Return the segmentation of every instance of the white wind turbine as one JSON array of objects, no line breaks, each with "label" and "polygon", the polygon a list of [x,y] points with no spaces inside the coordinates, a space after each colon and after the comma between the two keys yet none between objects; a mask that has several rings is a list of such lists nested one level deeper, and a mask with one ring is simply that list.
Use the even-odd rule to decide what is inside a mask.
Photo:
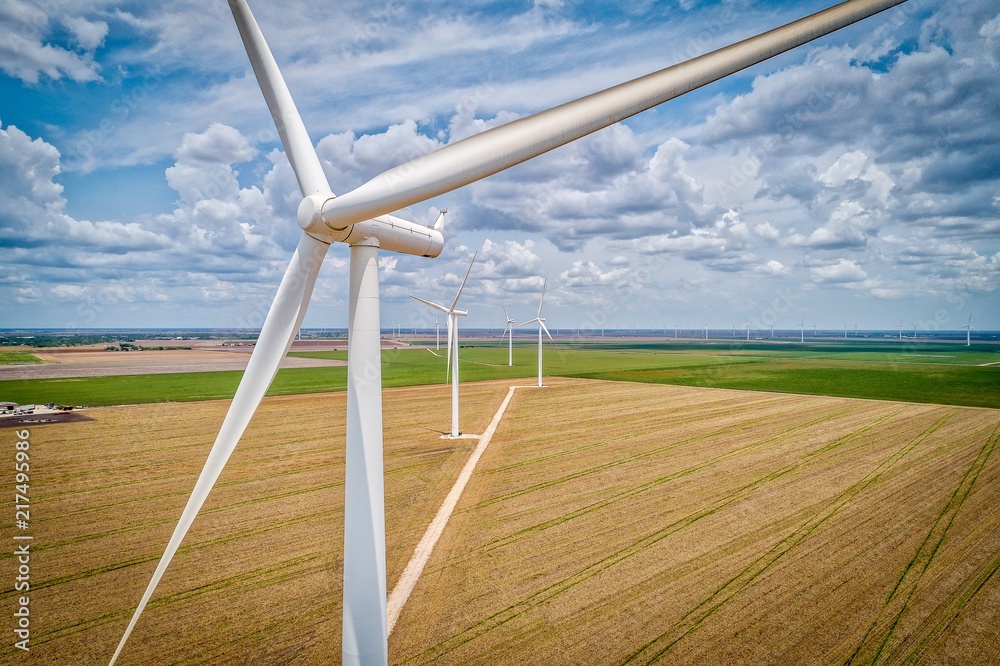
[{"label": "white wind turbine", "polygon": [[745,325],[746,329],[746,341],[750,341],[750,326],[748,320],[744,320],[746,321]]},{"label": "white wind turbine", "polygon": [[800,322],[800,342],[804,344],[804,317]]},{"label": "white wind turbine", "polygon": [[546,284],[546,280],[543,279],[543,286],[536,318],[527,321],[516,325],[519,327],[538,322],[538,387],[543,387],[543,343],[542,332],[544,331],[551,341],[553,339],[544,323],[545,319],[541,316]]},{"label": "white wind turbine", "polygon": [[411,295],[410,297],[433,308],[438,311],[446,314],[447,318],[448,340],[447,365],[446,378],[449,374],[452,387],[452,419],[450,436],[454,438],[460,436],[459,425],[459,398],[458,317],[468,315],[467,311],[456,310],[457,304],[471,271],[476,255],[474,254],[461,285],[450,307],[445,306]]},{"label": "white wind turbine", "polygon": [[902,324],[904,323],[902,319],[899,324],[899,340],[902,340],[903,336],[902,335]]},{"label": "white wind turbine", "polygon": [[236,24],[302,194],[296,218],[303,233],[281,281],[240,384],[193,491],[147,587],[110,661],[114,664],[152,594],[228,460],[270,384],[306,312],[316,278],[331,243],[340,241],[350,246],[345,488],[343,643],[343,663],[387,664],[387,641],[384,504],[382,461],[382,408],[379,321],[378,249],[436,258],[444,247],[440,216],[432,230],[387,214],[451,191],[508,168],[901,3],[906,0],[850,0],[781,27],[665,69],[460,140],[387,171],[339,197],[332,192],[314,148],[277,65],[245,0],[229,0]]},{"label": "white wind turbine", "polygon": [[975,327],[971,325],[971,312],[967,324],[961,328],[965,328],[967,333],[967,346],[971,346],[971,330],[976,330],[979,332]]},{"label": "white wind turbine", "polygon": [[848,337],[848,326],[845,319],[844,321],[843,319],[844,327],[844,339],[846,340]]},{"label": "white wind turbine", "polygon": [[704,328],[704,339],[708,341],[708,322],[704,322],[703,324]]},{"label": "white wind turbine", "polygon": [[509,360],[508,365],[513,367],[512,356],[512,335],[514,324],[516,320],[510,317],[506,309],[504,304],[502,304],[503,309],[506,319],[506,327],[499,343],[502,345],[504,336],[508,336],[509,352]]}]

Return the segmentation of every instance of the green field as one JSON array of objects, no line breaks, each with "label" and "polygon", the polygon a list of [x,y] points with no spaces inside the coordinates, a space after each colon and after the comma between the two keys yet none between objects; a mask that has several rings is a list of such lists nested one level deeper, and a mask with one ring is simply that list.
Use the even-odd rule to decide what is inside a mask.
[{"label": "green field", "polygon": [[[1000,408],[1000,365],[982,365],[1000,360],[1000,351],[997,347],[902,343],[815,343],[803,345],[710,341],[706,343],[562,343],[545,346],[545,375],[654,383]],[[52,402],[85,406],[92,406],[231,398],[242,375],[237,371],[10,381],[0,381],[0,399],[28,403]],[[537,347],[529,343],[515,346],[515,367],[506,366],[507,349],[485,344],[464,346],[460,350],[462,382],[535,377]],[[383,385],[389,387],[444,383],[447,360],[425,348],[383,351]],[[283,395],[345,390],[346,367],[284,369],[279,371],[268,395]],[[346,352],[304,352],[294,356],[344,360]]]},{"label": "green field", "polygon": [[21,364],[29,364],[42,363],[43,361],[33,354],[25,351],[0,351],[0,365]]}]

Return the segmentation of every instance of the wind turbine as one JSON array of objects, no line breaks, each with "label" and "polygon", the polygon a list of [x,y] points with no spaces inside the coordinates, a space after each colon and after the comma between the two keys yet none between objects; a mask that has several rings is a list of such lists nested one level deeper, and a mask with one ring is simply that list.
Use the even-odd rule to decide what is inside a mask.
[{"label": "wind turbine", "polygon": [[411,295],[410,297],[435,309],[447,315],[448,341],[448,357],[446,377],[450,374],[452,389],[452,419],[450,437],[457,438],[460,434],[458,422],[459,412],[459,384],[458,333],[458,317],[468,315],[467,311],[456,310],[458,301],[463,291],[477,254],[473,254],[469,267],[460,287],[450,307],[445,306]]},{"label": "wind turbine", "polygon": [[509,344],[509,366],[513,366],[512,357],[512,336],[513,326],[516,319],[510,318],[504,304],[502,305],[506,319],[506,327],[504,333],[501,338],[500,344],[502,345],[503,337],[507,335]]},{"label": "wind turbine", "polygon": [[542,334],[542,330],[549,337],[550,341],[553,339],[544,323],[544,319],[541,315],[544,298],[546,284],[546,280],[543,278],[543,286],[536,318],[527,321],[517,325],[519,327],[538,322],[538,387],[543,387],[543,366],[542,362],[543,354],[543,349],[542,345],[543,341]]},{"label": "wind turbine", "polygon": [[846,340],[848,337],[848,326],[845,319],[844,321],[843,319],[844,327],[844,339]]},{"label": "wind turbine", "polygon": [[903,320],[901,320],[899,324],[899,340],[902,340],[902,328]]},{"label": "wind turbine", "polygon": [[746,325],[746,341],[750,341],[750,326],[748,320],[744,320],[746,321],[745,327]]},{"label": "wind turbine", "polygon": [[967,324],[962,328],[965,328],[967,332],[967,346],[971,346],[971,330],[976,330],[979,332],[975,327],[971,325],[971,312]]},{"label": "wind turbine", "polygon": [[800,343],[804,343],[804,317],[800,322]]},{"label": "wind turbine", "polygon": [[708,322],[704,322],[703,324],[704,328],[704,339],[708,341]]},{"label": "wind turbine", "polygon": [[332,192],[314,148],[270,49],[244,0],[229,0],[236,24],[302,194],[296,218],[303,233],[281,281],[240,384],[193,491],[147,587],[109,663],[114,664],[140,616],[266,392],[305,315],[316,279],[331,242],[342,242],[350,246],[345,489],[343,643],[342,662],[387,664],[387,640],[381,374],[379,326],[378,249],[436,258],[443,250],[442,217],[430,229],[387,214],[470,184],[901,3],[906,0],[851,0],[762,34],[662,70],[466,138],[388,170],[338,198]]}]

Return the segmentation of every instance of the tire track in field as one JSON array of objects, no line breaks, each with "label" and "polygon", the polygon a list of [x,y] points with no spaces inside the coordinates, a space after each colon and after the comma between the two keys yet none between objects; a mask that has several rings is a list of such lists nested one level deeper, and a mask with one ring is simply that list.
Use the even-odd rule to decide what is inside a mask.
[{"label": "tire track in field", "polygon": [[[327,518],[343,513],[343,507],[306,514],[301,514],[290,519],[256,528],[247,529],[192,543],[182,544],[177,551],[177,556],[209,547],[264,534],[316,519]],[[40,589],[88,578],[88,577],[129,567],[159,561],[160,554],[139,555],[128,559],[89,569],[47,579],[37,584],[32,583],[32,589]],[[156,521],[156,524],[173,523],[173,521]]]},{"label": "tire track in field", "polygon": [[907,664],[915,663],[922,660],[928,647],[940,640],[980,593],[1000,570],[1000,554],[991,561],[987,563],[971,576],[967,585],[951,601],[945,611],[940,614],[933,626],[925,630],[917,643],[900,663]]},{"label": "tire track in field", "polygon": [[[994,430],[940,512],[927,534],[910,561],[903,570],[879,613],[847,662],[848,666],[858,663],[876,664],[888,658],[886,651],[897,627],[908,609],[917,587],[934,559],[951,526],[991,455],[997,442],[997,431]],[[874,654],[869,653],[874,646]]]},{"label": "tire track in field", "polygon": [[[654,407],[644,411],[641,416],[636,416],[635,412],[629,412],[632,418],[641,418],[647,412],[655,414],[660,421],[669,425],[661,430],[675,429],[688,424],[703,421],[707,418],[715,418],[734,414],[731,399],[727,398],[701,404],[697,414],[675,421],[676,416],[692,414],[689,405],[664,410]],[[487,473],[494,474],[524,467],[529,467],[537,463],[560,458],[607,445],[613,442],[625,441],[643,436],[643,432],[639,434],[600,441],[552,453],[490,469]],[[744,404],[738,407],[739,411],[754,411],[764,407],[788,402],[787,396],[779,396],[756,401],[748,405]],[[784,415],[794,410],[787,410],[774,415]],[[544,436],[536,439],[547,440]]]},{"label": "tire track in field", "polygon": [[[746,454],[786,437],[790,434],[843,414],[851,409],[847,408],[784,431],[744,447],[727,452],[685,468],[626,489],[612,496],[578,508],[568,513],[522,529],[505,537],[483,545],[478,550],[482,552],[489,552],[509,545],[536,532],[551,528],[633,497],[667,483],[693,474],[730,458]],[[741,497],[762,483],[778,478],[810,460],[816,455],[830,451],[902,412],[901,408],[807,455],[801,460],[742,487],[725,498]],[[675,444],[680,445],[706,438],[724,434],[734,426],[730,426],[719,431],[693,437]]]},{"label": "tire track in field", "polygon": [[[812,458],[840,447],[896,416],[905,409],[901,407],[893,412],[848,434],[821,448],[811,452],[802,460],[758,478],[717,501],[710,506],[687,515],[658,530],[643,537],[609,555],[538,591],[526,598],[482,620],[411,657],[407,661],[421,660],[421,663],[429,663],[527,612],[531,609],[547,602],[598,574],[613,567],[632,556],[686,528],[701,519],[745,498],[750,492],[765,484],[789,473]],[[949,418],[950,414],[939,421],[937,426]],[[848,410],[841,410],[834,415],[838,415]]]},{"label": "tire track in field", "polygon": [[[464,511],[479,509],[594,474],[665,453],[691,443],[744,430],[749,426],[795,412],[810,411],[810,407],[790,409],[780,412],[766,414],[753,419],[739,421],[734,424],[717,429],[708,433],[701,433],[661,446],[648,449],[636,454],[577,471],[558,478],[540,482],[508,493],[489,498]],[[718,462],[761,446],[774,440],[802,430],[855,409],[857,405],[849,405],[841,409],[790,428],[759,442],[721,454],[701,464],[699,468]],[[633,435],[607,440],[603,443],[621,442],[646,436],[649,433],[638,433]],[[751,409],[742,410],[725,414],[727,416]]]},{"label": "tire track in field", "polygon": [[[629,663],[637,660],[663,640],[670,641],[645,660],[646,665],[658,661],[683,639],[690,635],[706,620],[741,592],[791,550],[803,542],[820,526],[836,515],[842,508],[879,479],[886,472],[955,415],[954,409],[946,414],[916,437],[904,445],[864,477],[831,500],[824,511],[814,514],[794,531],[749,565],[706,598],[671,627],[630,655],[622,663]],[[676,635],[671,641],[667,638],[672,635]]]},{"label": "tire track in field", "polygon": [[[265,586],[324,570],[322,555],[308,554],[270,565],[250,570],[222,579],[217,579],[199,587],[181,590],[175,593],[151,601],[149,605],[150,609],[182,601],[197,595],[232,588],[233,592]],[[125,607],[118,610],[104,613],[100,615],[56,628],[32,638],[32,645],[39,645],[96,627],[114,621],[126,622],[135,610],[130,607]],[[312,567],[300,568],[305,564],[312,564]]]}]

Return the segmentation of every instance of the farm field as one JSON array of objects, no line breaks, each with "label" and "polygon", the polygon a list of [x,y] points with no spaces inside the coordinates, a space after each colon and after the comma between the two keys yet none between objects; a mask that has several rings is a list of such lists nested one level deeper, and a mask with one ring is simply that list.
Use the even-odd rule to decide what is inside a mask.
[{"label": "farm field", "polygon": [[[754,343],[742,344],[711,341],[707,344],[618,342],[597,344],[558,343],[545,348],[545,376],[556,376],[892,400],[1000,408],[1000,347],[929,344],[900,347],[885,343],[813,343],[804,346]],[[231,398],[242,373],[231,371],[122,376],[35,378],[4,381],[0,371],[0,399],[28,403],[54,403],[93,406]],[[490,342],[461,348],[462,382],[535,377],[536,373],[536,346],[520,344],[515,347],[515,367],[507,367],[507,350]],[[443,349],[438,355],[426,347],[382,351],[384,386],[438,385],[444,381],[446,362]],[[291,367],[279,371],[268,395],[286,395],[344,390],[347,381],[345,367]],[[347,358],[343,350],[291,353],[288,363],[340,364]],[[21,373],[42,372],[46,367],[18,368]],[[245,355],[220,352],[213,355],[228,357]],[[213,352],[186,352],[211,357]],[[116,360],[133,356],[116,353]]]},{"label": "farm field", "polygon": [[390,655],[398,664],[848,663],[995,663],[1000,645],[1000,515],[994,510],[1000,497],[1000,412],[992,410],[602,382],[556,381],[550,389],[518,392],[493,440],[390,638]]},{"label": "farm field", "polygon": [[[307,664],[339,662],[343,509],[344,393],[266,398],[142,617],[119,662],[123,665],[236,663]],[[205,402],[180,406],[163,404],[90,410],[94,422],[31,427],[31,662],[48,664],[107,664],[142,594],[194,484],[229,403]],[[385,447],[388,581],[398,578],[416,545],[475,444],[475,440],[440,440],[450,417],[450,405],[442,391],[409,388],[394,390],[385,406]],[[463,393],[463,423],[484,429],[507,391],[506,385],[480,384]],[[11,548],[0,553],[0,570],[12,581],[15,564]],[[8,640],[0,649],[0,663],[20,663],[20,654]],[[0,603],[9,610],[15,605],[12,586],[4,586]],[[12,544],[13,526],[5,520],[0,537]],[[13,498],[13,473],[3,479],[2,488]],[[0,431],[12,443],[14,431]]]},{"label": "farm field", "polygon": [[[575,379],[551,379],[549,389],[519,389],[390,637],[391,663],[870,663],[878,659],[988,664],[1000,648],[1000,513],[999,410]],[[344,395],[340,393],[266,398],[131,638],[120,664],[324,664],[339,659]],[[200,469],[228,403],[215,401],[96,409],[94,422],[32,427],[32,655],[49,664],[105,664],[138,602]],[[385,392],[388,585],[393,586],[476,441],[439,439],[450,420],[446,386],[389,388]],[[462,430],[482,432],[512,381],[463,384]],[[5,551],[0,568],[10,571],[14,559]],[[7,590],[0,602],[11,607],[13,592]]]}]

